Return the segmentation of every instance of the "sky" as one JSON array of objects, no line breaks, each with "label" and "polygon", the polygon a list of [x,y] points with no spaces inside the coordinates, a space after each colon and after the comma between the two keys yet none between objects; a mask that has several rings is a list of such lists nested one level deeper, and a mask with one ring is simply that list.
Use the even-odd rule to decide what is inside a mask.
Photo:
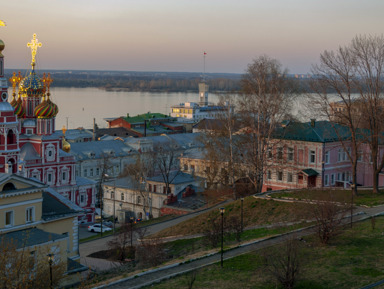
[{"label": "sky", "polygon": [[384,27],[384,1],[380,0],[192,0],[19,0],[2,0],[0,4],[0,19],[6,23],[7,27],[0,27],[0,37],[5,43],[5,67],[12,69],[30,68],[31,53],[26,44],[31,40],[34,32],[42,45],[36,57],[38,69],[101,70],[142,71],[199,72],[204,70],[204,51],[206,52],[205,71],[209,73],[244,73],[248,64],[261,55],[267,55],[280,61],[283,67],[288,69],[290,73],[304,74],[311,72],[311,65],[318,62],[320,54],[325,50],[335,50],[340,46],[346,45],[357,35],[381,35]]}]

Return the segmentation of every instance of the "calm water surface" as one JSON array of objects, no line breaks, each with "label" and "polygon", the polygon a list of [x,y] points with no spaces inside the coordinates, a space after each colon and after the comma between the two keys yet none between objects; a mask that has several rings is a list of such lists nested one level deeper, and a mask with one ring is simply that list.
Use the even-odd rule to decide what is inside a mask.
[{"label": "calm water surface", "polygon": [[[70,129],[80,127],[91,128],[93,124],[93,118],[95,118],[96,122],[99,127],[106,127],[105,118],[124,116],[128,113],[132,116],[148,112],[156,112],[166,114],[170,114],[170,106],[185,102],[198,102],[198,93],[160,93],[138,92],[109,92],[95,88],[51,88],[51,98],[59,107],[59,112],[56,118],[56,129],[60,129],[67,124]],[[209,101],[216,103],[218,100],[218,95],[210,94]]]}]

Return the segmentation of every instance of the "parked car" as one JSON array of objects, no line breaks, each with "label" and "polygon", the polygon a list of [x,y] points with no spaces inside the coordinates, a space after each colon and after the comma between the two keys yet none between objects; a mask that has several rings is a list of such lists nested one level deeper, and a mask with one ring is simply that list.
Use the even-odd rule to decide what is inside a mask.
[{"label": "parked car", "polygon": [[[103,223],[103,227],[106,226],[111,228],[113,227],[113,223],[111,221],[107,220],[103,220],[102,225]],[[96,220],[96,224],[101,224],[101,220],[99,219],[100,220]]]},{"label": "parked car", "polygon": [[[93,232],[99,232],[100,234],[101,230],[101,224],[95,224],[88,226],[88,231]],[[112,231],[112,229],[108,227],[103,225],[102,227],[102,231],[105,232]]]}]

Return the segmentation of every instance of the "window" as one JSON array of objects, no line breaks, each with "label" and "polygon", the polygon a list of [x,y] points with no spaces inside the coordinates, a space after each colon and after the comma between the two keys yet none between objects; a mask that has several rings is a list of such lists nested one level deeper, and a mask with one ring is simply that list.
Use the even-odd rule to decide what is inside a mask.
[{"label": "window", "polygon": [[191,165],[190,168],[191,171],[194,171],[195,170],[195,166],[193,165]]},{"label": "window", "polygon": [[334,174],[331,174],[331,185],[334,185],[335,183],[335,178]]},{"label": "window", "polygon": [[13,216],[13,211],[7,211],[5,214],[5,226],[13,226],[13,221],[14,223]]},{"label": "window", "polygon": [[90,176],[93,177],[93,168],[91,168],[90,171]]},{"label": "window", "polygon": [[26,221],[27,223],[35,221],[34,220],[34,207],[30,207],[26,209]]},{"label": "window", "polygon": [[62,181],[66,181],[67,177],[67,173],[64,171],[62,174]]},{"label": "window", "polygon": [[80,202],[82,205],[85,201],[85,194],[81,193],[83,194],[80,194]]},{"label": "window", "polygon": [[279,160],[282,160],[283,158],[283,148],[279,147],[281,148],[278,148],[277,156]]},{"label": "window", "polygon": [[83,174],[84,177],[87,177],[87,169],[84,169]]},{"label": "window", "polygon": [[314,150],[310,150],[310,163],[315,163],[316,161],[316,152]]},{"label": "window", "polygon": [[283,172],[282,171],[278,171],[277,173],[277,177],[278,181],[282,181],[283,179]]},{"label": "window", "polygon": [[329,175],[325,175],[324,178],[324,186],[329,186]]},{"label": "window", "polygon": [[325,164],[329,164],[330,162],[330,151],[326,151],[325,154],[325,159],[324,160]]},{"label": "window", "polygon": [[290,183],[294,182],[293,181],[293,174],[292,173],[288,173],[287,177],[287,181]]},{"label": "window", "polygon": [[47,176],[47,180],[48,184],[51,184],[53,181],[53,177],[52,173],[48,173]]},{"label": "window", "polygon": [[121,200],[124,201],[124,193],[121,193]]},{"label": "window", "polygon": [[269,147],[267,150],[267,154],[269,159],[271,159],[273,155],[272,154],[272,148]]},{"label": "window", "polygon": [[156,194],[156,190],[157,186],[155,185],[153,185],[153,192],[155,192]]},{"label": "window", "polygon": [[272,179],[272,174],[271,170],[268,170],[267,173],[267,179],[270,180]]},{"label": "window", "polygon": [[184,164],[184,171],[187,171],[188,169],[188,165],[186,164]]},{"label": "window", "polygon": [[363,160],[363,154],[362,150],[359,150],[358,152],[357,161],[358,161],[362,162]]},{"label": "window", "polygon": [[114,191],[110,191],[110,197],[111,199],[115,199],[115,192]]},{"label": "window", "polygon": [[288,148],[288,161],[293,161],[294,156],[294,152],[293,148]]},{"label": "window", "polygon": [[139,196],[137,196],[137,203],[140,204],[141,204],[141,197]]}]

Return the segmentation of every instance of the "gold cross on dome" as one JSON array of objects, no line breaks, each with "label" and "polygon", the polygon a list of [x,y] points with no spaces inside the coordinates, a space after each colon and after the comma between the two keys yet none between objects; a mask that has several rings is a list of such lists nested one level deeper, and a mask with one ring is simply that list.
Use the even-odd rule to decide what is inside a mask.
[{"label": "gold cross on dome", "polygon": [[37,49],[38,47],[42,47],[42,43],[38,42],[38,38],[37,40],[36,35],[34,32],[33,36],[33,40],[32,38],[31,42],[27,43],[27,47],[30,47],[31,49],[32,59],[32,63],[31,64],[33,68],[35,65],[35,57],[37,53]]},{"label": "gold cross on dome", "polygon": [[20,70],[18,74],[16,77],[16,72],[13,72],[13,76],[10,78],[9,79],[9,80],[12,84],[13,90],[13,94],[15,94],[15,90],[16,86],[21,80],[21,75]]},{"label": "gold cross on dome", "polygon": [[50,73],[48,73],[47,77],[45,73],[44,72],[42,80],[46,90],[47,90],[48,94],[49,93],[51,82],[52,84],[53,80],[50,76]]}]

